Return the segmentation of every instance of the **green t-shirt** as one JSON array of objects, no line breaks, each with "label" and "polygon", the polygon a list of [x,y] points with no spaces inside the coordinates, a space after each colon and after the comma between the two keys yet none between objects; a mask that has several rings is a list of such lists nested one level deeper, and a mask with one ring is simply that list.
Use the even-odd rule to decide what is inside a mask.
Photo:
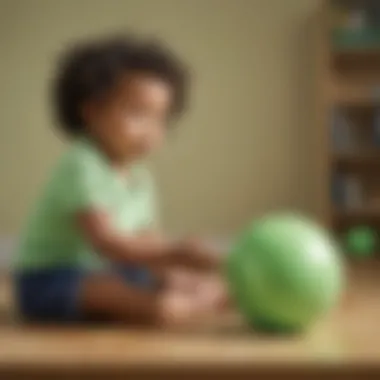
[{"label": "green t-shirt", "polygon": [[151,228],[155,222],[155,211],[153,183],[148,171],[142,165],[134,165],[125,176],[111,167],[101,152],[89,140],[77,140],[63,156],[56,167],[36,207],[33,211],[22,235],[14,268],[19,271],[67,266],[95,269],[99,269],[109,264],[106,258],[100,254],[95,252],[78,227],[75,216],[79,211],[94,208],[106,211],[116,229],[121,232],[132,233]]}]

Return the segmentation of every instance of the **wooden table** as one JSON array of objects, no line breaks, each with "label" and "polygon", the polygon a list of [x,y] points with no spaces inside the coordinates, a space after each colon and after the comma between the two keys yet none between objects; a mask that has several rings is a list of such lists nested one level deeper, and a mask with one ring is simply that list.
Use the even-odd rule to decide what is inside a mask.
[{"label": "wooden table", "polygon": [[[267,377],[274,378],[292,377],[292,379],[351,378],[363,377],[380,379],[380,265],[376,263],[357,265],[350,277],[350,285],[348,295],[339,309],[305,337],[275,337],[261,336],[249,331],[237,316],[224,316],[181,332],[139,331],[116,326],[100,327],[32,327],[4,321],[0,327],[0,379],[113,379],[136,378],[140,379],[175,378],[194,379],[206,377],[211,379]],[[5,282],[1,297],[3,308],[8,309],[10,303],[9,288]]]}]

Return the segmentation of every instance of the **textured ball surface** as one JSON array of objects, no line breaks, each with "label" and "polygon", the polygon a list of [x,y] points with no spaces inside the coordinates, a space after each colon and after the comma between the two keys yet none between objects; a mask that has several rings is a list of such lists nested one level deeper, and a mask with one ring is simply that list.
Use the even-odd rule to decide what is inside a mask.
[{"label": "textured ball surface", "polygon": [[237,241],[227,261],[227,272],[232,296],[246,319],[258,329],[282,332],[302,331],[331,309],[337,302],[341,293],[343,285],[343,273],[340,254],[338,248],[328,234],[320,227],[304,218],[294,215],[274,215],[255,222],[247,229]]}]

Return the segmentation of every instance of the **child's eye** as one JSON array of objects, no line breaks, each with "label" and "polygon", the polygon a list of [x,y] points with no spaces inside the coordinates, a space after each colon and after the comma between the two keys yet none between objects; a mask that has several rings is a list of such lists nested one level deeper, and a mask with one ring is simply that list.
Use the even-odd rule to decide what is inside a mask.
[{"label": "child's eye", "polygon": [[146,124],[148,121],[149,123],[149,118],[145,113],[139,112],[126,112],[124,117],[126,121],[137,124]]}]

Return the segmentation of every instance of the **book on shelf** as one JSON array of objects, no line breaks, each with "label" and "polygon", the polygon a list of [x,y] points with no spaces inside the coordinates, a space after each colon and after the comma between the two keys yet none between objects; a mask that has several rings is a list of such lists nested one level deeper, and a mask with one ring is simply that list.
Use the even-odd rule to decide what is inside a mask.
[{"label": "book on shelf", "polygon": [[362,208],[364,204],[364,200],[363,187],[361,181],[353,175],[335,174],[335,175],[332,181],[332,200],[335,206],[340,209],[351,210],[356,210]]},{"label": "book on shelf", "polygon": [[352,122],[349,118],[343,111],[339,109],[335,109],[332,114],[331,125],[331,137],[333,150],[338,153],[349,152],[354,150],[356,145],[355,127]]}]

